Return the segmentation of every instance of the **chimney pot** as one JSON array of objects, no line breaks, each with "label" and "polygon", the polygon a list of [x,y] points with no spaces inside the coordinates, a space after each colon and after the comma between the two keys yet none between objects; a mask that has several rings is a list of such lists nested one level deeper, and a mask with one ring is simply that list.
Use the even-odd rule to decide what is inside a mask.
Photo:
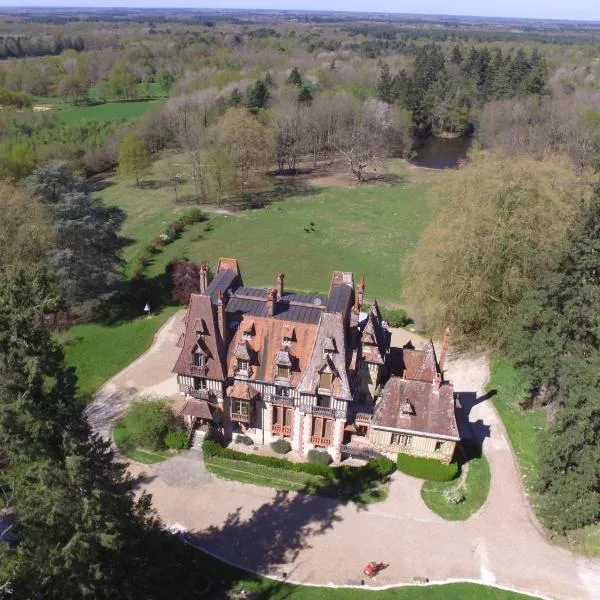
[{"label": "chimney pot", "polygon": [[202,295],[205,291],[208,286],[208,266],[205,264],[201,264],[199,268],[199,274],[200,292]]},{"label": "chimney pot", "polygon": [[277,298],[280,299],[283,297],[284,291],[284,277],[285,277],[284,273],[281,272],[277,274],[277,288],[276,286],[277,294]]},{"label": "chimney pot", "polygon": [[267,291],[267,315],[271,317],[275,315],[276,310],[277,296],[277,289],[272,288]]},{"label": "chimney pot", "polygon": [[356,298],[356,306],[359,310],[363,303],[364,299],[364,293],[366,285],[365,283],[365,279],[364,275],[362,275],[357,287]]},{"label": "chimney pot", "polygon": [[446,327],[444,334],[442,346],[439,363],[439,367],[441,374],[443,380],[444,366],[448,351],[451,334],[451,331],[449,327]]}]

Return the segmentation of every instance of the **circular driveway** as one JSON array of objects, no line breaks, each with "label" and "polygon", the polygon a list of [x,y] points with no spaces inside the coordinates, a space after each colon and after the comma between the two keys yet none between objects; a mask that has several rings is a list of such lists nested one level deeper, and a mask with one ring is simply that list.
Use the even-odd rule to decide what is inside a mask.
[{"label": "circular driveway", "polygon": [[[267,574],[286,574],[292,581],[328,585],[360,582],[362,567],[374,559],[391,565],[376,578],[376,586],[413,582],[414,575],[436,580],[469,579],[506,586],[552,598],[579,600],[600,598],[600,561],[580,557],[550,543],[543,535],[530,510],[505,430],[484,389],[488,374],[486,358],[452,357],[448,362],[447,374],[464,404],[460,412],[462,434],[480,438],[493,475],[489,496],[482,510],[465,522],[448,522],[429,511],[420,498],[421,481],[399,473],[393,475],[389,497],[383,502],[362,507],[333,500],[215,479],[204,472],[200,453],[194,451],[154,466],[132,464],[130,470],[139,480],[139,486],[151,492],[155,508],[166,525],[187,530],[199,546],[239,566]],[[183,326],[179,312],[158,331],[153,347],[101,389],[87,411],[92,427],[105,437],[135,393],[176,393],[176,379],[170,372],[180,350],[175,345]],[[394,335],[396,344],[407,334],[398,330]]]}]

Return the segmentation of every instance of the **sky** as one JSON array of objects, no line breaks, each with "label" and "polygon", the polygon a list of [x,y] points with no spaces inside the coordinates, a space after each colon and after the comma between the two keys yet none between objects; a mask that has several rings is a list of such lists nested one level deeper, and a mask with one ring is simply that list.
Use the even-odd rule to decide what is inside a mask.
[{"label": "sky", "polygon": [[31,0],[0,0],[0,6],[23,7],[37,6],[44,7],[60,6],[65,7],[143,7],[164,8],[256,8],[359,11],[480,16],[588,20],[600,21],[600,0],[505,0],[494,2],[483,2],[479,0],[406,0],[218,0]]}]

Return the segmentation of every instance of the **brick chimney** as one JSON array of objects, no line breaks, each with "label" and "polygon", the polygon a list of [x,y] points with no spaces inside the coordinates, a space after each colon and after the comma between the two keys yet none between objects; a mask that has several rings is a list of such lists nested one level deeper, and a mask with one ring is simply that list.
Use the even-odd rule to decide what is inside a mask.
[{"label": "brick chimney", "polygon": [[444,368],[445,362],[447,355],[450,340],[451,332],[449,327],[446,327],[444,334],[442,346],[439,363],[439,368],[443,379]]},{"label": "brick chimney", "polygon": [[224,343],[227,343],[227,317],[225,309],[225,304],[222,290],[218,290],[217,311],[217,321],[219,330]]},{"label": "brick chimney", "polygon": [[356,300],[359,310],[363,303],[364,299],[364,293],[366,284],[364,275],[362,275],[357,287],[356,298]]},{"label": "brick chimney", "polygon": [[277,298],[280,299],[283,297],[284,291],[284,273],[278,273],[277,276],[277,282],[276,286],[277,294]]},{"label": "brick chimney", "polygon": [[199,273],[200,293],[204,293],[208,286],[208,265],[202,263],[199,268]]},{"label": "brick chimney", "polygon": [[267,291],[267,315],[271,317],[275,315],[276,311],[277,298],[278,294],[277,290],[274,288],[272,288]]}]

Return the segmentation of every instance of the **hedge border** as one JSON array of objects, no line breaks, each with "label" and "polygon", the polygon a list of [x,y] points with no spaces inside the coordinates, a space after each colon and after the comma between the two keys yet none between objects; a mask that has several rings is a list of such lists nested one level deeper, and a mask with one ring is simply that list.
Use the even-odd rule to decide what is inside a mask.
[{"label": "hedge border", "polygon": [[339,478],[345,475],[350,476],[362,472],[375,470],[381,478],[391,475],[395,468],[394,462],[384,457],[371,459],[365,466],[359,467],[342,466],[336,467],[313,463],[298,463],[273,457],[245,453],[223,447],[213,440],[205,440],[202,446],[204,457],[209,458],[214,456],[238,461],[247,462],[280,469],[311,474],[331,478]]}]

